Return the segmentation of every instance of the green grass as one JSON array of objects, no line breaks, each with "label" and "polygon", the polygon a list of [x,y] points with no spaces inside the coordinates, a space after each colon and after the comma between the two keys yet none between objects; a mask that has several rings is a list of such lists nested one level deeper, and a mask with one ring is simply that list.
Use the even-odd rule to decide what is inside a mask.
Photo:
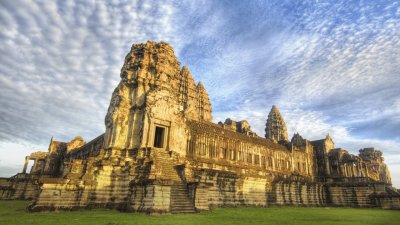
[{"label": "green grass", "polygon": [[0,201],[0,224],[8,225],[17,224],[37,224],[44,225],[49,224],[53,225],[72,224],[98,224],[102,225],[121,224],[138,224],[142,225],[151,224],[169,224],[173,225],[186,224],[200,224],[209,225],[216,224],[221,225],[225,224],[229,225],[258,224],[305,224],[309,225],[316,224],[358,224],[362,225],[373,224],[400,224],[400,211],[373,209],[333,208],[297,208],[287,207],[279,208],[275,207],[269,208],[216,208],[211,211],[194,214],[162,215],[152,216],[139,213],[123,213],[112,210],[91,210],[67,212],[52,212],[30,213],[25,209],[29,202],[25,201]]}]

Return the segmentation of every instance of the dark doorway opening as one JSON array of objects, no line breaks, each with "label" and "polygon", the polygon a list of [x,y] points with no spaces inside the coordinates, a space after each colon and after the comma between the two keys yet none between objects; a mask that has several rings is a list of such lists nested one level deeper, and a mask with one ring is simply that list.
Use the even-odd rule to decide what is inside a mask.
[{"label": "dark doorway opening", "polygon": [[159,148],[163,148],[164,146],[164,138],[165,128],[157,126],[156,127],[155,132],[154,143],[154,147]]}]

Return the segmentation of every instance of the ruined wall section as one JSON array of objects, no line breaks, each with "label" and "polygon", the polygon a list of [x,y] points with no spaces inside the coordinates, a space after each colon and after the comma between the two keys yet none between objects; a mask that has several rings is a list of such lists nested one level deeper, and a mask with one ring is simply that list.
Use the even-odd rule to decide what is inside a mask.
[{"label": "ruined wall section", "polygon": [[365,163],[365,169],[367,172],[367,176],[372,178],[375,180],[383,182],[389,184],[391,184],[391,178],[390,173],[388,167],[384,162],[382,151],[374,149],[375,148],[365,148],[359,150],[359,156]]}]

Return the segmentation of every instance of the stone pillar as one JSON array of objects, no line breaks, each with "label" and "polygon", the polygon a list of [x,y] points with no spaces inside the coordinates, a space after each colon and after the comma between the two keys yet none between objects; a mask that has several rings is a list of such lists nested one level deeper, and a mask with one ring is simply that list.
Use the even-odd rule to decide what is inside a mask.
[{"label": "stone pillar", "polygon": [[37,160],[38,159],[34,159],[34,161],[31,172],[35,173],[36,172]]},{"label": "stone pillar", "polygon": [[326,169],[326,175],[330,176],[331,174],[330,168],[329,159],[326,152],[324,152],[325,166],[326,166],[325,171]]},{"label": "stone pillar", "polygon": [[311,175],[310,167],[309,162],[309,155],[307,154],[306,160],[305,164],[306,162],[306,171],[307,175]]},{"label": "stone pillar", "polygon": [[341,169],[341,173],[343,176],[343,173],[346,177],[346,164],[342,164]]},{"label": "stone pillar", "polygon": [[[290,171],[293,172],[294,172],[294,168],[293,164],[294,166],[293,159],[293,150],[292,153],[290,157],[291,162],[290,165]],[[299,170],[300,172],[300,169]]]},{"label": "stone pillar", "polygon": [[275,171],[275,161],[272,153],[270,157],[271,157],[271,163],[272,171]]},{"label": "stone pillar", "polygon": [[23,172],[21,173],[26,173],[27,168],[30,158],[31,157],[27,156],[25,158],[24,168],[23,166]]},{"label": "stone pillar", "polygon": [[357,173],[358,177],[362,177],[361,169],[361,165],[360,164],[362,163],[358,162],[357,165]]}]

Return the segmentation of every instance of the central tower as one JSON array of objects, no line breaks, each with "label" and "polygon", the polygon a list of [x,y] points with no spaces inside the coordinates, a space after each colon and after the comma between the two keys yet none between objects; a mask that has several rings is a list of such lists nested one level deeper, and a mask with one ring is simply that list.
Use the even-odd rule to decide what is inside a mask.
[{"label": "central tower", "polygon": [[283,118],[277,107],[273,105],[269,114],[268,117],[265,130],[266,133],[265,136],[268,139],[272,139],[278,142],[284,140],[284,141],[288,141],[287,127]]},{"label": "central tower", "polygon": [[185,121],[190,120],[211,122],[211,106],[207,92],[201,83],[196,85],[194,80],[187,67],[180,68],[180,64],[175,55],[171,46],[163,42],[158,43],[150,41],[144,44],[134,44],[126,57],[120,75],[121,81],[113,93],[105,120],[106,129],[104,139],[104,148],[111,150],[132,150],[153,147],[166,150],[173,150],[184,155],[186,148],[186,142],[184,138],[187,132]]}]

